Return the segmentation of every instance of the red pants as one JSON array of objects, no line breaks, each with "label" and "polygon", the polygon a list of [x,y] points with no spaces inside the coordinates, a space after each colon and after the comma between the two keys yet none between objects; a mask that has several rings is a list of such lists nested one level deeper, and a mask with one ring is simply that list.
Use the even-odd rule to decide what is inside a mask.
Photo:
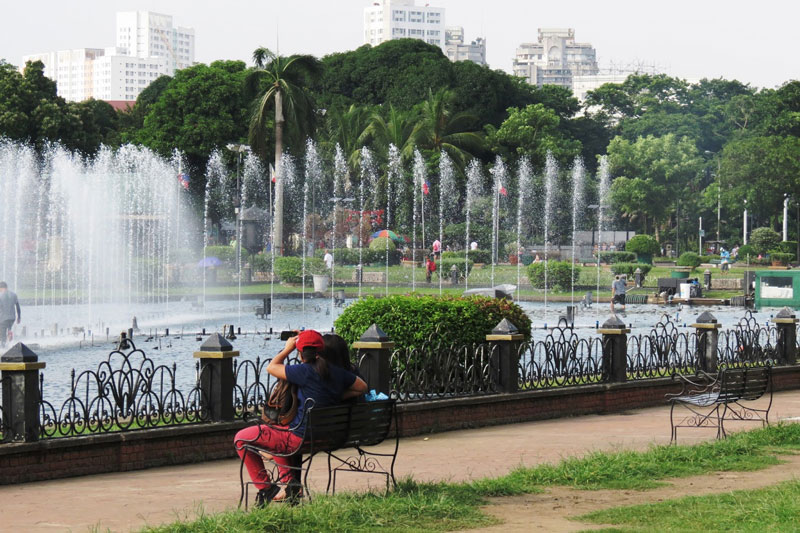
[{"label": "red pants", "polygon": [[[276,453],[287,454],[299,448],[302,439],[290,431],[282,431],[267,425],[257,425],[242,429],[235,435],[234,444],[248,471],[250,477],[258,490],[268,487],[270,479],[262,458],[259,454],[241,448],[243,444],[252,444],[263,448],[270,452]],[[292,472],[287,466],[293,466],[292,457],[273,456],[273,461],[277,463],[280,477],[279,481],[286,482],[292,477]]]}]

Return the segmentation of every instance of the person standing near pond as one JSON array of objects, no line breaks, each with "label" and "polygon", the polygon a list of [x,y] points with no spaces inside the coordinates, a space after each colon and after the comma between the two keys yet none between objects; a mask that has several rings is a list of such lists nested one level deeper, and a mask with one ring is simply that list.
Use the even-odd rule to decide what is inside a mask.
[{"label": "person standing near pond", "polygon": [[21,320],[21,311],[17,295],[8,289],[6,281],[0,281],[0,347],[4,347],[6,344],[15,320],[19,324]]},{"label": "person standing near pond", "polygon": [[626,293],[627,288],[626,277],[617,275],[612,285],[611,313],[615,312],[614,303],[621,303],[623,313],[625,311]]}]

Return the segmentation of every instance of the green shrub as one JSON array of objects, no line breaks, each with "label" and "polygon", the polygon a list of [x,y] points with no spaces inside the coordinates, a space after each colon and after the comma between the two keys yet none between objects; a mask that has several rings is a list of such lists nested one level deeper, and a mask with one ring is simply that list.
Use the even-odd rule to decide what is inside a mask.
[{"label": "green shrub", "polygon": [[780,234],[768,227],[761,227],[753,230],[750,236],[750,243],[757,254],[764,254],[771,250],[776,249],[781,241],[781,238]]},{"label": "green shrub", "polygon": [[643,275],[647,275],[653,267],[652,265],[641,263],[616,263],[610,266],[612,272],[616,275],[620,275],[625,274],[632,278],[637,268],[639,268]]},{"label": "green shrub", "polygon": [[[303,270],[303,261],[301,257],[289,256],[275,258],[274,270],[275,274],[281,282],[288,283],[301,283]],[[306,257],[305,283],[309,283],[312,279],[312,274],[321,274],[327,272],[324,262],[318,258]]]},{"label": "green shrub", "polygon": [[273,269],[271,268],[272,262],[272,254],[256,254],[249,257],[249,262],[254,272],[269,272]]},{"label": "green shrub", "polygon": [[580,267],[575,265],[573,277],[573,266],[571,262],[549,260],[531,264],[528,268],[528,277],[531,283],[534,288],[545,288],[545,265],[547,265],[547,289],[567,290],[571,288],[572,284],[577,282],[580,272]]},{"label": "green shrub", "polygon": [[369,242],[369,248],[372,252],[376,250],[385,252],[388,246],[389,251],[391,252],[396,250],[396,246],[394,242],[391,238],[385,237],[378,237]]},{"label": "green shrub", "polygon": [[737,257],[737,261],[743,261],[743,262],[747,261],[749,255],[751,260],[757,258],[758,254],[753,246],[749,244],[746,245],[743,245],[739,248]]},{"label": "green shrub", "polygon": [[776,251],[769,252],[770,260],[786,265],[793,259],[794,254],[790,253],[787,253]]},{"label": "green shrub", "polygon": [[449,277],[451,268],[455,265],[459,273],[459,277],[465,277],[465,265],[470,273],[475,263],[471,260],[465,261],[463,257],[459,258],[447,258],[443,257],[440,261],[437,261],[437,268],[439,273],[445,277]]},{"label": "green shrub", "polygon": [[430,338],[444,339],[446,343],[466,344],[484,342],[487,334],[505,317],[512,322],[526,337],[530,337],[531,322],[525,312],[516,304],[507,300],[477,296],[465,297],[407,295],[378,298],[368,297],[349,305],[335,322],[336,331],[349,343],[356,342],[371,324],[375,323],[394,341],[397,348],[406,348],[419,346]]},{"label": "green shrub", "polygon": [[779,243],[778,248],[776,248],[779,252],[792,254],[793,259],[795,255],[797,250],[797,245],[798,245],[797,241],[783,241]]},{"label": "green shrub", "polygon": [[693,269],[699,266],[701,262],[701,258],[699,254],[692,252],[685,252],[681,254],[677,261],[677,266],[685,266],[692,267]]},{"label": "green shrub", "polygon": [[625,251],[627,252],[652,256],[660,254],[660,246],[657,240],[653,236],[642,234],[640,235],[636,235],[625,243]]},{"label": "green shrub", "polygon": [[701,262],[702,263],[711,263],[714,261],[720,261],[722,257],[718,254],[710,254],[708,255],[704,255],[700,256]]},{"label": "green shrub", "polygon": [[[210,246],[206,247],[205,256],[208,257],[216,257],[224,262],[231,263],[236,262],[236,248],[233,246]],[[248,253],[243,250],[243,254]]]},{"label": "green shrub", "polygon": [[[482,263],[487,264],[491,263],[491,250],[486,250],[478,249],[476,250],[469,250],[467,256],[468,254],[469,259],[475,263]],[[449,259],[464,259],[464,251],[450,251],[442,253],[442,258]]]},{"label": "green shrub", "polygon": [[[335,264],[341,265],[353,266],[359,264],[359,249],[355,248],[337,248],[331,251],[334,256]],[[364,248],[362,252],[362,260],[365,265],[384,265],[386,261],[385,242],[384,247],[380,249],[376,249]],[[389,249],[389,265],[398,265],[403,254],[398,250]],[[314,255],[318,258],[324,257],[325,250],[321,249],[316,249]]]},{"label": "green shrub", "polygon": [[602,263],[611,264],[621,262],[629,263],[636,261],[636,256],[634,253],[626,251],[607,251],[605,252],[600,252],[600,258]]}]

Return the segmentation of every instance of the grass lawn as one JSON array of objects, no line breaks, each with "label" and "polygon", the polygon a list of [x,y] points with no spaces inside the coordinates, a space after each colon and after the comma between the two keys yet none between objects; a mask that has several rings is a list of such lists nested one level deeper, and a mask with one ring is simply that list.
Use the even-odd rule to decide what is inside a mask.
[{"label": "grass lawn", "polygon": [[579,517],[582,521],[617,525],[626,527],[603,530],[624,532],[717,531],[756,532],[773,531],[797,531],[800,527],[800,481],[792,481],[762,489],[741,491],[703,496],[694,496],[650,504],[614,508],[595,512]]},{"label": "grass lawn", "polygon": [[[687,476],[720,471],[751,471],[779,463],[775,452],[800,448],[800,424],[781,425],[734,435],[728,439],[691,446],[653,446],[648,451],[597,452],[581,458],[568,458],[555,465],[546,464],[530,468],[518,468],[505,476],[466,483],[419,483],[405,479],[387,497],[380,494],[342,494],[330,497],[319,496],[312,503],[293,508],[277,505],[249,512],[237,511],[201,516],[193,521],[182,521],[143,530],[148,532],[345,531],[442,531],[485,526],[495,521],[479,511],[486,497],[515,495],[537,492],[550,485],[560,485],[583,489],[626,489],[641,490],[659,486],[666,478]],[[675,521],[680,531],[703,530],[694,526],[696,517],[687,513]],[[763,529],[779,528],[778,518],[766,514]],[[784,499],[799,501],[794,493],[787,493]],[[605,523],[607,517],[597,518]],[[720,530],[709,526],[706,530]]]}]

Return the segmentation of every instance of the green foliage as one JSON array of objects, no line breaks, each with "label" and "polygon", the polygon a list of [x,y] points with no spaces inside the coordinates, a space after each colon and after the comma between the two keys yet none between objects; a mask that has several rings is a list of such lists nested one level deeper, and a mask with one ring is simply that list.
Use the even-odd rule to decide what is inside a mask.
[{"label": "green foliage", "polygon": [[700,256],[701,263],[711,263],[717,261],[717,262],[721,260],[721,256],[718,254],[711,254],[707,255],[704,255]]},{"label": "green foliage", "polygon": [[680,255],[677,262],[677,266],[688,266],[693,268],[697,268],[701,263],[701,258],[699,254],[692,252],[685,252]]},{"label": "green foliage", "polygon": [[652,236],[643,234],[639,234],[629,239],[625,245],[625,251],[637,254],[656,255],[660,253],[660,246],[657,240]]},{"label": "green foliage", "polygon": [[750,235],[749,244],[751,244],[757,254],[766,254],[771,250],[776,249],[781,241],[781,235],[777,232],[767,227],[761,227],[753,230]]},{"label": "green foliage", "polygon": [[771,261],[777,262],[781,264],[786,265],[794,258],[794,254],[790,253],[786,253],[775,251],[771,251],[769,254]]},{"label": "green foliage", "polygon": [[261,253],[252,255],[249,260],[251,266],[255,272],[270,272],[272,269],[272,254]]},{"label": "green foliage", "polygon": [[387,246],[390,252],[396,251],[396,246],[393,240],[387,237],[379,237],[372,240],[369,244],[369,249],[372,250],[382,251],[385,253]]},{"label": "green foliage", "polygon": [[[331,250],[336,265],[346,265],[353,266],[359,264],[359,248],[338,248]],[[362,248],[361,261],[366,265],[386,265],[386,253],[385,247],[380,249]],[[399,250],[389,250],[389,262],[390,266],[399,264],[403,253]],[[318,248],[315,252],[315,257],[322,258],[324,255],[324,250]]]},{"label": "green foliage", "polygon": [[636,254],[628,251],[616,251],[612,252],[601,252],[600,255],[601,262],[608,264],[621,263],[630,263],[636,261]]},{"label": "green foliage", "polygon": [[375,323],[401,348],[419,346],[430,338],[442,339],[447,343],[462,344],[484,342],[487,334],[504,318],[514,323],[523,334],[530,337],[530,320],[519,306],[507,300],[483,297],[448,297],[409,295],[362,299],[348,306],[335,323],[336,331],[350,343],[358,339],[371,324]]},{"label": "green foliage", "polygon": [[[207,246],[205,252],[205,257],[216,257],[222,261],[231,264],[236,261],[236,246],[218,245],[220,246]],[[247,254],[246,253],[243,249],[243,254]]]},{"label": "green foliage", "polygon": [[778,244],[776,249],[781,252],[786,253],[792,254],[793,258],[796,253],[798,244],[797,241],[783,241]]},{"label": "green foliage", "polygon": [[[486,264],[491,263],[491,250],[485,250],[477,249],[467,251],[468,258],[475,263],[481,263]],[[463,264],[464,258],[464,251],[447,251],[442,253],[443,259],[453,259],[455,260],[460,259]]]},{"label": "green foliage", "polygon": [[631,280],[637,268],[640,269],[643,275],[647,275],[653,267],[652,265],[643,263],[615,263],[611,265],[611,271],[616,275],[627,274]]},{"label": "green foliage", "polygon": [[572,262],[549,260],[531,264],[528,268],[528,277],[533,287],[540,289],[545,288],[545,265],[547,265],[547,289],[566,290],[570,289],[573,283],[577,283],[580,273],[581,267],[577,266],[574,267],[574,277]]},{"label": "green foliage", "polygon": [[[303,274],[303,261],[302,257],[286,256],[281,257],[276,257],[274,263],[274,270],[275,274],[281,282],[288,283],[302,283]],[[305,282],[308,284],[312,279],[312,274],[324,274],[327,270],[323,261],[318,258],[306,257]]]},{"label": "green foliage", "polygon": [[438,273],[448,279],[450,275],[450,269],[454,266],[458,269],[460,279],[461,278],[465,277],[465,265],[469,272],[471,272],[474,264],[474,260],[465,261],[463,256],[459,258],[449,258],[443,257],[441,260],[437,261],[437,265]]},{"label": "green foliage", "polygon": [[746,261],[749,255],[750,259],[754,259],[759,255],[751,244],[741,245],[738,251],[737,261]]}]

